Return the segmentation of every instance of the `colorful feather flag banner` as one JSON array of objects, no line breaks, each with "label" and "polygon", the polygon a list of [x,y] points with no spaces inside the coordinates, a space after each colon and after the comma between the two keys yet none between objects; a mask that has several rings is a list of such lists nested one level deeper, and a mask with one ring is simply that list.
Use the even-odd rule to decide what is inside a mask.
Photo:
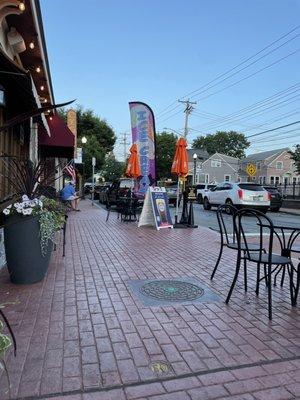
[{"label": "colorful feather flag banner", "polygon": [[157,177],[156,174],[156,140],[155,123],[153,111],[147,104],[140,102],[130,102],[129,105],[131,118],[132,136],[132,143],[137,145],[138,155],[140,163],[141,172],[141,176],[135,189],[135,193],[139,196],[145,196],[146,193],[149,186],[155,185]]}]

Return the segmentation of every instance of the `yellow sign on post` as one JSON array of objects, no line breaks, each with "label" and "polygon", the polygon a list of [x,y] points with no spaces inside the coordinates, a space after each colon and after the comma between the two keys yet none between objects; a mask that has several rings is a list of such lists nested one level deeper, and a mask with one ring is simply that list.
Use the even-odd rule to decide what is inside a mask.
[{"label": "yellow sign on post", "polygon": [[255,165],[250,163],[250,164],[247,165],[246,170],[247,174],[251,177],[252,177],[256,174],[257,170]]}]

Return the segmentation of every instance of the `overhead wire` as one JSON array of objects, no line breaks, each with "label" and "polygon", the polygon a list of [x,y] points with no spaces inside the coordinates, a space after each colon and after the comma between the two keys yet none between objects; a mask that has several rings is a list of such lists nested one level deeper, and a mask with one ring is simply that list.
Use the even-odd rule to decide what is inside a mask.
[{"label": "overhead wire", "polygon": [[[185,95],[180,98],[181,99],[185,98],[191,95],[195,96],[195,93],[200,91],[208,86],[212,83],[215,82],[246,63],[277,43],[292,33],[299,29],[300,25],[299,25],[294,28],[271,43],[251,56],[241,62],[240,63],[221,74],[207,83],[203,85],[199,88]],[[175,104],[176,104],[177,100],[176,100],[166,107],[161,111],[157,113],[157,116],[160,116],[162,114],[172,112],[174,109],[167,111],[167,110]],[[300,35],[296,35],[296,36],[290,39],[286,42],[285,43],[280,45],[278,48],[281,47],[294,39]],[[250,66],[261,59],[260,57],[259,59],[249,65]],[[273,49],[273,51],[276,51],[277,47],[276,49]],[[246,68],[248,67],[244,67],[242,70]],[[218,83],[218,84],[222,83],[222,81]],[[241,72],[239,71],[234,74]],[[176,109],[178,106],[177,104]]]}]

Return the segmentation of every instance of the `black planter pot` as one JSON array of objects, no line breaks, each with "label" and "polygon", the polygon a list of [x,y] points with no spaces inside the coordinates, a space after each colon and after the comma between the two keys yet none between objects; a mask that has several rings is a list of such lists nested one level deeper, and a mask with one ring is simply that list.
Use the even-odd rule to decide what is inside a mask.
[{"label": "black planter pot", "polygon": [[49,241],[48,248],[45,256],[42,255],[40,243],[40,229],[39,222],[37,217],[17,215],[12,215],[7,218],[4,228],[4,240],[7,264],[10,275],[11,282],[18,284],[31,284],[41,281],[44,277],[47,271],[53,247],[53,243]]}]

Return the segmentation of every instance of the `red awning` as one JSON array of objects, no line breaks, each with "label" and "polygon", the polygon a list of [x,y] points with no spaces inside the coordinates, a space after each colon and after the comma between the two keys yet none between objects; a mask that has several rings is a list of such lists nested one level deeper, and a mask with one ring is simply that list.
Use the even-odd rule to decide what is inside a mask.
[{"label": "red awning", "polygon": [[49,157],[62,157],[73,158],[75,141],[75,137],[64,121],[58,115],[54,114],[51,118],[47,118],[48,123],[50,131],[50,138],[44,129],[39,129],[39,145],[43,154]]}]

